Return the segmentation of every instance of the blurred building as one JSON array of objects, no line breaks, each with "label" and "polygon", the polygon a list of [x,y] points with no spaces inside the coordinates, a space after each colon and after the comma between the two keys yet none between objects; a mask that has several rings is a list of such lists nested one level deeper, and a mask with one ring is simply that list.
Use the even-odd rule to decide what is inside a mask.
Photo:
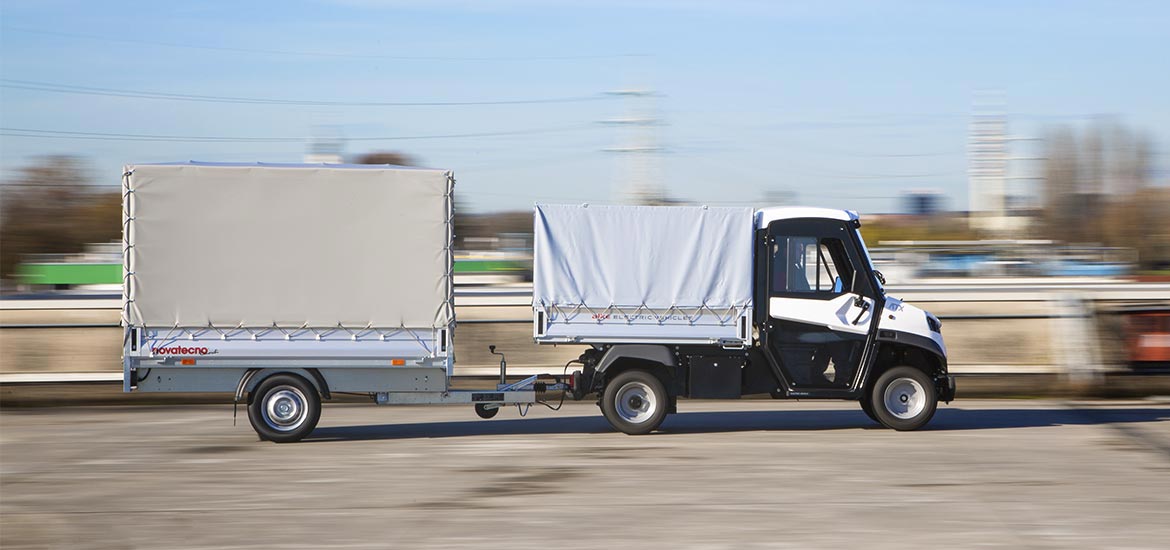
[{"label": "blurred building", "polygon": [[904,192],[902,197],[903,211],[912,216],[926,217],[935,215],[941,213],[943,209],[943,196],[939,190],[910,190]]},{"label": "blurred building", "polygon": [[304,163],[325,163],[336,164],[344,162],[344,156],[345,144],[344,139],[339,136],[323,137],[315,138],[308,146],[304,158]]},{"label": "blurred building", "polygon": [[968,147],[968,159],[969,225],[971,229],[1000,237],[1017,236],[1030,226],[1034,212],[1029,208],[1017,208],[1028,201],[1012,196],[1008,181],[1020,178],[1009,175],[1009,164],[1013,159],[1008,146],[1015,138],[1009,136],[1006,108],[1002,93],[991,92],[982,94],[977,98],[971,124]]},{"label": "blurred building", "polygon": [[798,204],[797,198],[797,194],[793,191],[785,189],[771,189],[764,193],[762,201],[757,206],[794,206]]},{"label": "blurred building", "polygon": [[635,204],[659,205],[671,202],[662,181],[659,157],[664,150],[659,143],[658,129],[663,123],[658,113],[657,102],[659,94],[653,90],[643,89],[624,89],[606,93],[624,98],[626,103],[626,114],[620,117],[607,119],[598,122],[617,127],[622,135],[620,144],[602,150],[620,155],[624,161],[614,194],[619,201]]}]

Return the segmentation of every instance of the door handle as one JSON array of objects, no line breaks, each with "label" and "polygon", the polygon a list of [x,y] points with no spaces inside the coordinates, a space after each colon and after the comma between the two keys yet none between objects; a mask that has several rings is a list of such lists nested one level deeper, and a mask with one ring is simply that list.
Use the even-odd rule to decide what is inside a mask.
[{"label": "door handle", "polygon": [[866,301],[860,297],[859,297],[854,300],[854,305],[861,307],[861,310],[857,316],[852,322],[853,325],[857,325],[860,321],[864,314],[870,310],[870,303]]}]

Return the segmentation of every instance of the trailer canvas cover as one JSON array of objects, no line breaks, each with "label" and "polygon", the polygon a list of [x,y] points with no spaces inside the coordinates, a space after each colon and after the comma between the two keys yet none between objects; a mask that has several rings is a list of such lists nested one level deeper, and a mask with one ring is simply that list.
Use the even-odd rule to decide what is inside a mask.
[{"label": "trailer canvas cover", "polygon": [[453,179],[448,171],[384,166],[336,165],[278,165],[183,163],[127,166],[125,170],[126,324],[143,327],[304,327],[429,329],[449,326],[454,316],[451,308],[450,201]]},{"label": "trailer canvas cover", "polygon": [[[714,208],[702,206],[614,206],[537,204],[535,213],[534,308],[546,310],[551,318],[546,334],[551,337],[570,336],[581,342],[630,338],[637,340],[663,335],[711,340],[737,336],[735,330],[739,316],[748,314],[752,304],[753,210],[749,208]],[[540,341],[542,327],[537,328],[537,337]]]}]

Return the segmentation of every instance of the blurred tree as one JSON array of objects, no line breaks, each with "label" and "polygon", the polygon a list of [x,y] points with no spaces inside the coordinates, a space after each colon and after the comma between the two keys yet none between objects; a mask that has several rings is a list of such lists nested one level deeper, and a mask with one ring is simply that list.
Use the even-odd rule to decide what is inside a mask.
[{"label": "blurred tree", "polygon": [[1112,119],[1101,119],[1078,132],[1070,126],[1056,126],[1047,132],[1042,228],[1047,238],[1068,243],[1092,243],[1137,250],[1140,267],[1148,269],[1169,261],[1162,235],[1168,234],[1166,213],[1170,211],[1170,196],[1151,185],[1153,143],[1145,133],[1133,130]]},{"label": "blurred tree", "polygon": [[[362,154],[356,157],[354,161],[357,164],[385,164],[401,166],[418,166],[416,158],[405,153],[393,151],[375,151]],[[465,201],[461,200],[456,185],[456,192],[453,197],[456,214],[454,220],[454,230],[456,243],[460,243],[462,238],[469,233],[472,226],[471,221],[472,216],[467,211]]]},{"label": "blurred tree", "polygon": [[862,235],[868,247],[877,247],[881,241],[962,241],[979,239],[979,235],[969,227],[958,213],[941,212],[931,216],[910,216],[906,215],[884,216],[876,216],[871,219],[862,219]]},{"label": "blurred tree", "polygon": [[388,151],[377,151],[361,154],[353,161],[357,164],[385,164],[401,166],[417,166],[415,158],[409,155],[400,152]]},{"label": "blurred tree", "polygon": [[0,277],[8,278],[22,258],[30,254],[53,253],[62,254],[82,252],[87,243],[117,241],[121,234],[121,195],[118,187],[98,187],[91,184],[82,161],[75,156],[54,156],[43,158],[20,170],[18,175],[0,184]]}]

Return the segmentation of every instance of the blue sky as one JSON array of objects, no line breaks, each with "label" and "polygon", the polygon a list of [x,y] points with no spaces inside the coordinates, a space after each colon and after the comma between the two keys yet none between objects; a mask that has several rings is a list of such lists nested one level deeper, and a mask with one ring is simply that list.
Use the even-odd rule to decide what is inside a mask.
[{"label": "blue sky", "polygon": [[[629,175],[629,156],[602,151],[629,143],[631,131],[597,122],[623,116],[629,109],[652,109],[663,123],[652,131],[664,153],[652,157],[662,182],[674,197],[713,204],[763,202],[769,194],[792,193],[803,204],[886,212],[899,210],[898,195],[909,188],[946,192],[951,208],[966,207],[966,141],[972,106],[980,90],[1003,92],[1013,135],[1038,136],[1052,123],[1080,124],[1096,115],[1109,114],[1155,138],[1163,174],[1170,131],[1170,4],[1163,2],[671,2],[650,0],[573,2],[435,0],[428,2],[362,0],[261,2],[86,2],[6,0],[0,17],[0,127],[0,168],[6,176],[41,154],[85,155],[98,178],[115,185],[121,164],[172,160],[299,161],[308,144],[295,138],[344,134],[348,153],[397,149],[430,166],[455,169],[460,191],[474,210],[526,209],[534,200],[607,202],[620,198],[615,192]],[[92,87],[140,92],[324,102],[479,102],[553,99],[574,101],[496,105],[356,106],[161,100],[93,94]],[[108,135],[263,138],[252,142],[114,140]],[[95,139],[29,137],[13,129],[106,134]],[[660,96],[636,102],[602,95],[606,90],[654,89]],[[1012,167],[1017,176],[1037,172],[1038,163],[1018,160]],[[1040,154],[1035,142],[1023,141],[1012,153],[1024,157]],[[44,91],[45,84],[86,87],[82,94]],[[477,136],[376,141],[361,138],[462,135]]]}]

